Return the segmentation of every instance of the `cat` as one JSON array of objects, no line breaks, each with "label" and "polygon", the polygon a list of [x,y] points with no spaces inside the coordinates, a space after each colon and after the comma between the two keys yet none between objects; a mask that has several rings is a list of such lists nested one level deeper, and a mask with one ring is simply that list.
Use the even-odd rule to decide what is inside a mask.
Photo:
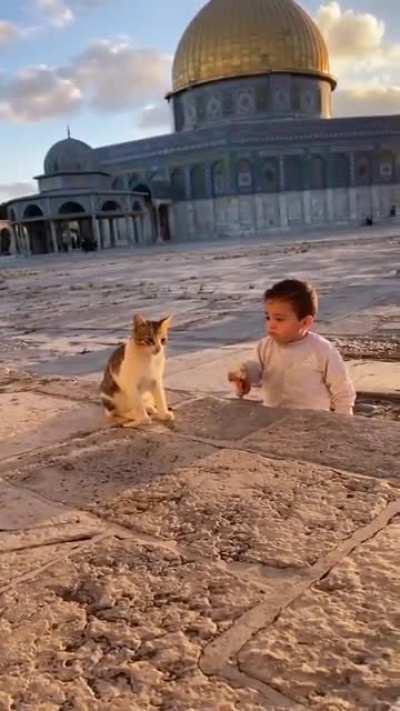
[{"label": "cat", "polygon": [[106,365],[100,389],[101,393],[100,397],[107,416],[111,422],[127,427],[134,427],[151,422],[151,417],[164,422],[173,422],[174,416],[168,407],[163,382],[165,363],[165,347],[171,320],[170,316],[157,321],[146,320],[140,314],[133,317],[132,332],[126,343],[120,345],[111,355]]}]

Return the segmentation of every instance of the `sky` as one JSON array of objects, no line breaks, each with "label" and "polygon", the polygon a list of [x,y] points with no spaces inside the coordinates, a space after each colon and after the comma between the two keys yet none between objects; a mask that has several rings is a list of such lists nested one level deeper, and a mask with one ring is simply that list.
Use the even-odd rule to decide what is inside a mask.
[{"label": "sky", "polygon": [[[0,202],[35,191],[33,176],[42,173],[44,156],[52,144],[67,136],[67,124],[71,127],[71,134],[95,147],[169,132],[171,128],[168,106],[163,98],[170,87],[171,64],[177,44],[188,23],[204,4],[204,0],[14,0],[0,0]],[[400,0],[297,0],[314,19],[325,37],[330,54],[331,68],[339,83],[334,95],[334,116],[400,114]],[[248,3],[252,0],[236,0]]]}]

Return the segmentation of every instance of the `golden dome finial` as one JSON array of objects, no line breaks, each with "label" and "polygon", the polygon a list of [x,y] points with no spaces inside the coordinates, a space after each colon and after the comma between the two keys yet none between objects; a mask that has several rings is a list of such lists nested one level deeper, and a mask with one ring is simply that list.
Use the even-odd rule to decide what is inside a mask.
[{"label": "golden dome finial", "polygon": [[329,56],[323,37],[312,19],[292,0],[210,0],[200,11],[185,31],[177,48],[173,68],[173,91],[177,92],[194,85],[229,78],[279,72],[306,74],[328,79],[334,89],[336,83],[329,73]]}]

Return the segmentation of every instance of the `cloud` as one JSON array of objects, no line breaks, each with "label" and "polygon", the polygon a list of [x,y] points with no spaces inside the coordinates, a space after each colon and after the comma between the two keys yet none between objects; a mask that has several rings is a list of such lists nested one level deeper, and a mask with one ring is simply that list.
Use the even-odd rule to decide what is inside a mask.
[{"label": "cloud", "polygon": [[143,129],[150,129],[171,130],[171,110],[166,101],[146,106],[143,108],[139,116],[137,123],[138,128]]},{"label": "cloud", "polygon": [[376,87],[356,88],[344,90],[339,90],[334,97],[335,116],[348,116],[400,114],[400,86],[394,86],[386,87],[374,86]]},{"label": "cloud", "polygon": [[400,43],[390,43],[385,36],[385,23],[376,16],[369,13],[360,13],[350,9],[342,9],[340,3],[334,0],[319,7],[315,19],[326,41],[330,56],[332,72],[338,79],[338,89],[333,96],[333,106],[335,115],[347,116],[356,115],[376,115],[400,112],[398,78],[398,67],[400,59]]},{"label": "cloud", "polygon": [[66,72],[80,88],[85,95],[89,104],[97,110],[110,111],[120,111],[141,106],[166,92],[169,82],[171,58],[154,49],[137,49],[124,42],[99,41],[94,43],[85,51],[76,57]]},{"label": "cloud", "polygon": [[20,31],[18,27],[13,23],[5,21],[0,21],[0,48],[13,41],[14,41],[20,37]]},{"label": "cloud", "polygon": [[6,119],[20,123],[26,123],[38,121],[43,119],[67,114],[77,110],[81,106],[82,98],[80,90],[71,80],[60,77],[54,70],[44,66],[23,69],[13,80],[0,86],[0,118]]},{"label": "cloud", "polygon": [[37,7],[48,19],[52,25],[59,28],[63,28],[71,24],[75,20],[75,16],[71,8],[64,3],[63,0],[36,0]]},{"label": "cloud", "polygon": [[0,184],[0,202],[6,201],[9,199],[15,198],[34,193],[36,190],[35,184],[31,182],[16,182],[14,183],[4,184]]},{"label": "cloud", "polygon": [[69,65],[56,68],[40,66],[26,68],[10,79],[0,82],[0,118],[22,123],[34,122],[65,115],[85,107],[100,112],[121,112],[139,109],[147,105],[151,106],[159,101],[168,89],[171,64],[171,58],[153,49],[134,48],[126,42],[98,41],[89,46],[86,50],[72,59]]},{"label": "cloud", "polygon": [[69,0],[65,3],[64,0],[35,0],[35,4],[37,8],[48,20],[54,26],[63,29],[71,24],[77,19],[77,15],[83,12],[91,11],[112,0]]},{"label": "cloud", "polygon": [[380,48],[385,32],[385,24],[369,13],[357,13],[352,10],[342,10],[339,2],[333,1],[320,7],[317,13],[316,20],[328,44],[330,50],[335,58],[345,56],[354,56],[358,58]]}]

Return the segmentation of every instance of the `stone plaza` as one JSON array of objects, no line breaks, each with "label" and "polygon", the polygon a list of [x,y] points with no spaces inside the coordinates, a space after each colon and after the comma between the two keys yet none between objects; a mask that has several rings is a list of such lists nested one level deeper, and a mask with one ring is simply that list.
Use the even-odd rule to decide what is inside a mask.
[{"label": "stone plaza", "polygon": [[[372,228],[372,232],[331,235],[331,239],[256,241],[243,241],[198,245],[160,245],[143,249],[26,258],[5,257],[0,263],[0,324],[2,345],[0,447],[0,708],[5,711],[256,711],[290,709],[354,711],[395,709],[400,695],[399,596],[400,497],[399,493],[400,379],[399,235]],[[252,352],[263,327],[261,296],[266,285],[285,274],[314,280],[322,300],[317,329],[336,343],[347,362],[358,391],[355,418],[316,412],[273,410],[260,406],[258,394],[238,402],[226,382],[226,371]],[[174,313],[165,384],[177,418],[173,430],[157,424],[137,431],[106,427],[98,398],[98,384],[109,353],[128,333],[133,311],[152,317]]]}]

